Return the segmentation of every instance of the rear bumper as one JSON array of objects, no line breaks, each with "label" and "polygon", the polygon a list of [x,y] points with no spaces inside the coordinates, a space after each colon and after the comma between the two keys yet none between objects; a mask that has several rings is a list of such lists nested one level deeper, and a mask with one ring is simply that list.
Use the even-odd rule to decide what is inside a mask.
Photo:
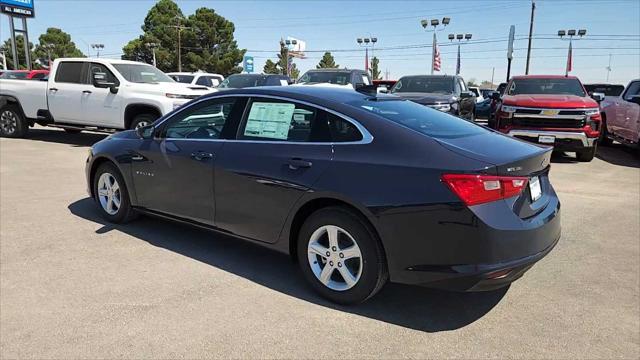
[{"label": "rear bumper", "polygon": [[537,143],[539,143],[539,136],[551,136],[555,137],[556,141],[554,144],[548,143],[542,143],[545,145],[551,145],[559,149],[570,149],[589,148],[595,146],[596,138],[588,138],[584,132],[570,131],[553,131],[541,130],[519,129],[510,129],[507,135],[518,138]]}]

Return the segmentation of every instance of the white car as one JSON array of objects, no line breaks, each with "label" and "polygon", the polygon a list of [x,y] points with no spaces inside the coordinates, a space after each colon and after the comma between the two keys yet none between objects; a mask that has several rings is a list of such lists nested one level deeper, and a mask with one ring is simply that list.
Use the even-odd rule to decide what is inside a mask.
[{"label": "white car", "polygon": [[476,98],[476,103],[479,103],[485,100],[481,92],[479,87],[473,87],[469,86],[468,89],[475,94]]},{"label": "white car", "polygon": [[48,81],[28,81],[0,79],[0,135],[8,137],[23,137],[28,133],[28,128],[36,123],[45,126],[61,127],[70,132],[77,132],[83,130],[113,130],[134,129],[145,126],[189,101],[211,92],[209,88],[178,83],[153,66],[143,63],[122,60],[79,58],[62,58],[54,61]]},{"label": "white car", "polygon": [[330,69],[313,69],[308,71],[304,74],[298,80],[296,85],[309,86],[318,86],[340,88],[347,88],[354,89],[359,86],[368,85],[372,84],[371,78],[369,74],[363,70],[349,69]]},{"label": "white car", "polygon": [[201,72],[195,72],[191,73],[187,72],[172,72],[166,74],[177,82],[187,84],[205,86],[210,88],[214,88],[218,86],[224,80],[224,76],[217,74]]}]

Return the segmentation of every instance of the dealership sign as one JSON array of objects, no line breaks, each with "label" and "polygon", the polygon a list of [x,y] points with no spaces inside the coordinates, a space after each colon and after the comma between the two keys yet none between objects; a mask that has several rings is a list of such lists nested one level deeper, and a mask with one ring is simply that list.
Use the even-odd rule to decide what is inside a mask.
[{"label": "dealership sign", "polygon": [[0,0],[0,11],[7,14],[11,16],[22,17],[34,17],[34,0]]}]

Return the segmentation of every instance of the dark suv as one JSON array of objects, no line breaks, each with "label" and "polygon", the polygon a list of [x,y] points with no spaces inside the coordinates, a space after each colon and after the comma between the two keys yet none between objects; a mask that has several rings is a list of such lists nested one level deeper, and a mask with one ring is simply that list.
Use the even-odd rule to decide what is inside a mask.
[{"label": "dark suv", "polygon": [[372,85],[371,79],[368,73],[364,70],[350,69],[314,69],[306,72],[297,82],[297,84],[304,85],[312,85],[325,86],[355,88],[359,86]]},{"label": "dark suv", "polygon": [[404,99],[410,100],[423,105],[467,119],[471,121],[475,121],[475,109],[476,99],[475,94],[468,89],[462,77],[458,76],[440,75],[417,75],[413,76],[405,76],[399,79],[390,92]]},{"label": "dark suv", "polygon": [[234,74],[225,79],[217,88],[220,89],[231,89],[266,86],[285,86],[291,84],[292,80],[288,76],[273,74]]}]

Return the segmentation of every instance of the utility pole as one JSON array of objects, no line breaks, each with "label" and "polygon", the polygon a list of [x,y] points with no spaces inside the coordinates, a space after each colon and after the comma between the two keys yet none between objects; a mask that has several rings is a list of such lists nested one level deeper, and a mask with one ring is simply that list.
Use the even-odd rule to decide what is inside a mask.
[{"label": "utility pole", "polygon": [[492,68],[492,72],[491,83],[493,87],[494,81],[495,67]]},{"label": "utility pole", "polygon": [[612,70],[611,65],[612,54],[609,54],[609,63],[607,67],[606,66],[607,73],[606,80],[607,84],[609,82],[609,78],[611,70]]},{"label": "utility pole", "polygon": [[155,51],[158,46],[158,44],[154,43],[147,43],[144,45],[152,51],[153,59],[153,66],[156,67],[157,67],[156,60],[156,53]]},{"label": "utility pole", "polygon": [[171,26],[169,27],[173,27],[176,28],[177,32],[177,56],[178,68],[178,72],[182,72],[181,53],[181,31],[190,27],[181,26],[181,20],[182,18],[178,16],[174,17],[177,21],[177,25]]},{"label": "utility pole", "polygon": [[530,25],[528,41],[527,55],[526,62],[526,66],[525,75],[529,74],[530,63],[530,59],[532,42],[532,37],[534,20],[535,6],[535,0],[532,0],[531,14]]}]

